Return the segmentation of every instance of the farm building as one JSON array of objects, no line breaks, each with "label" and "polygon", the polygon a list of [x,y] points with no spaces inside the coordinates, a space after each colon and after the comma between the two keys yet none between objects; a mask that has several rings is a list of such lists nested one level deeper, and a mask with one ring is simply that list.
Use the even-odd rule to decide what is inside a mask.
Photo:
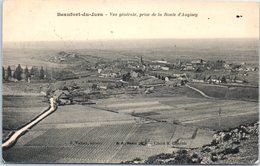
[{"label": "farm building", "polygon": [[152,63],[163,64],[167,64],[168,62],[164,60],[154,60],[156,61],[152,61]]},{"label": "farm building", "polygon": [[164,70],[168,71],[169,69],[169,67],[161,67],[162,70]]},{"label": "farm building", "polygon": [[73,101],[72,98],[71,94],[67,91],[60,90],[56,90],[58,91],[55,91],[53,95],[54,99],[55,99],[59,102],[56,102],[60,105],[67,105],[72,104]]},{"label": "farm building", "polygon": [[201,59],[197,60],[194,60],[191,62],[193,66],[193,67],[197,68],[201,68],[205,67],[206,61],[205,61]]},{"label": "farm building", "polygon": [[183,69],[189,71],[194,70],[194,68],[192,64],[191,63],[187,63],[185,68]]}]

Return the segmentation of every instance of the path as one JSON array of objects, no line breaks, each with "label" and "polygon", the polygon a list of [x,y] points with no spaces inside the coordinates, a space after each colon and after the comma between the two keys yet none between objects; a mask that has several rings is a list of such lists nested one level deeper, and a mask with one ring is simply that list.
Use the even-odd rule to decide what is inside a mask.
[{"label": "path", "polygon": [[20,137],[27,131],[39,122],[55,111],[57,108],[56,101],[52,98],[50,98],[50,106],[49,110],[46,111],[41,114],[35,119],[23,127],[16,131],[2,144],[2,148],[8,148],[14,145],[19,138]]},{"label": "path", "polygon": [[210,99],[215,99],[217,98],[211,97],[207,95],[203,92],[202,91],[187,84],[184,85],[198,92],[203,96]]}]

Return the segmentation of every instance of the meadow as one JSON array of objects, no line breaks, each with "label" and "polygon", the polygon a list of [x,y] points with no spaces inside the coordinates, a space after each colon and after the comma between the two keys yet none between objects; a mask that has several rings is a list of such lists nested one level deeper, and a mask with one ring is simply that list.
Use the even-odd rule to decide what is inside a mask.
[{"label": "meadow", "polygon": [[193,83],[195,84],[191,84],[191,86],[196,88],[200,90],[209,96],[221,99],[233,99],[238,100],[253,101],[257,102],[258,101],[259,89],[258,87],[244,86],[235,86],[229,85],[231,86],[223,85],[217,85],[205,84]]}]

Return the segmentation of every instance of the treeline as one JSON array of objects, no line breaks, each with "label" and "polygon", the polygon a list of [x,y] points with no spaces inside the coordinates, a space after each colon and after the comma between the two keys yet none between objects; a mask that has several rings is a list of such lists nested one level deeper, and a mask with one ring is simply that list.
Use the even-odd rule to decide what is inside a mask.
[{"label": "treeline", "polygon": [[42,66],[39,70],[37,67],[33,67],[29,70],[27,66],[23,69],[20,64],[19,64],[13,72],[12,71],[11,67],[9,65],[6,70],[3,66],[2,71],[3,80],[8,80],[15,79],[19,81],[23,80],[28,81],[29,81],[30,78],[38,79],[41,80],[45,78],[46,76],[45,71]]},{"label": "treeline", "polygon": [[34,66],[29,69],[28,69],[27,65],[25,68],[22,68],[20,64],[14,69],[13,71],[9,65],[6,69],[3,66],[2,71],[3,80],[8,81],[19,81],[23,80],[29,82],[32,80],[47,80],[45,81],[54,80],[63,80],[75,78],[78,78],[72,71],[64,69],[53,68],[49,70],[47,68],[43,69],[43,67],[38,68],[37,66]]}]

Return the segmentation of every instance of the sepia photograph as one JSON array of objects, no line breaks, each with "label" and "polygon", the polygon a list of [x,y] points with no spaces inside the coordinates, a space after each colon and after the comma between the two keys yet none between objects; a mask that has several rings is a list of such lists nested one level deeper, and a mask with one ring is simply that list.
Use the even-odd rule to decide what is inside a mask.
[{"label": "sepia photograph", "polygon": [[9,164],[65,164],[69,163],[96,164],[168,164],[172,165],[189,164],[259,164],[259,19],[259,2],[192,0],[96,0],[5,0],[3,4],[2,39],[3,43],[2,70],[2,162]]}]

